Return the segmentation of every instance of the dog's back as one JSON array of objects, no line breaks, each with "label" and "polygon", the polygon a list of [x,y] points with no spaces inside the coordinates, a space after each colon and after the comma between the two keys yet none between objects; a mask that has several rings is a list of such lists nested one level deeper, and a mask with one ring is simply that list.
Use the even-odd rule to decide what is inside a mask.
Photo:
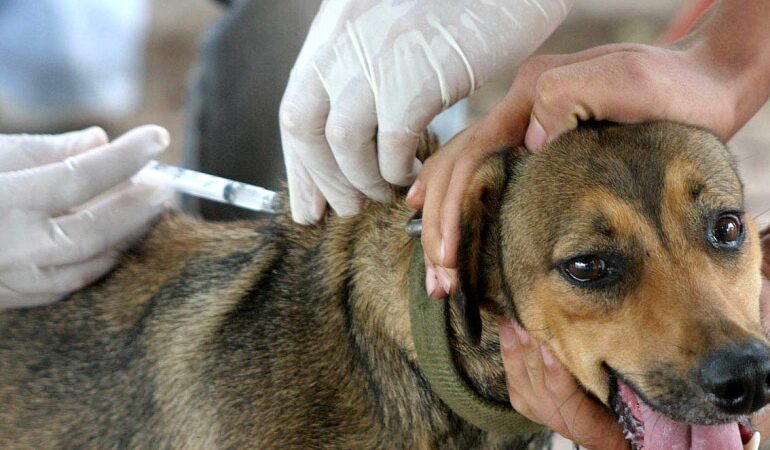
[{"label": "dog's back", "polygon": [[25,310],[5,311],[0,317],[0,448],[158,447],[163,446],[185,447],[187,443],[210,448],[220,436],[216,425],[229,414],[210,395],[218,391],[217,378],[209,375],[221,367],[210,366],[217,342],[200,338],[217,336],[231,306],[243,295],[241,289],[267,269],[275,250],[259,231],[244,225],[209,225],[178,217],[166,217],[140,247],[126,255],[119,269],[102,281],[54,306]]},{"label": "dog's back", "polygon": [[[0,313],[0,447],[7,448],[482,448],[520,449],[543,444],[542,434],[526,439],[488,434],[456,416],[433,392],[420,369],[410,329],[408,272],[415,241],[402,230],[411,213],[400,194],[389,207],[367,202],[363,213],[351,218],[327,217],[321,226],[304,227],[293,224],[287,210],[268,223],[207,224],[174,215],[164,217],[145,240],[105,279],[54,306]],[[749,320],[759,340],[759,323],[751,311],[758,309],[760,255],[751,222],[746,220],[747,245],[737,267],[735,253],[720,252],[701,235],[714,232],[713,217],[740,216],[740,184],[722,144],[704,132],[665,123],[624,127],[600,126],[569,132],[549,149],[530,157],[514,150],[497,153],[474,175],[463,209],[463,245],[458,256],[462,292],[449,300],[446,325],[453,362],[467,386],[492,403],[504,405],[508,400],[495,323],[505,314],[514,315],[538,337],[555,345],[556,356],[582,355],[566,366],[602,401],[608,404],[611,377],[584,355],[597,351],[596,361],[617,355],[610,342],[625,342],[628,326],[609,327],[600,307],[637,325],[640,314],[619,314],[640,304],[657,313],[656,302],[679,302],[679,322],[703,327],[697,335],[721,331],[694,315],[686,285],[670,280],[672,295],[639,297],[633,272],[626,280],[632,288],[606,292],[577,287],[554,264],[555,235],[582,246],[568,249],[568,257],[609,253],[643,273],[644,262],[656,256],[654,273],[668,276],[680,270],[696,272],[675,261],[698,261],[727,284],[744,286],[742,303],[724,302],[725,316]],[[624,356],[613,368],[639,373],[648,359],[660,359],[660,348],[623,349]],[[586,233],[605,247],[583,249]],[[623,335],[595,343],[597,331]],[[684,367],[690,362],[675,351],[669,360]],[[539,325],[546,318],[562,320],[564,327]],[[639,332],[661,334],[652,320]],[[639,238],[643,237],[658,253],[644,252]],[[666,250],[667,237],[666,229],[679,239]],[[625,245],[608,224],[618,222]],[[569,327],[574,317],[582,317],[583,327]],[[680,229],[695,216],[701,224]],[[721,299],[701,294],[703,303]],[[730,264],[713,262],[733,255]]]},{"label": "dog's back", "polygon": [[[506,439],[490,437],[453,416],[433,397],[410,352],[390,339],[409,331],[392,329],[409,325],[407,311],[388,298],[405,297],[406,273],[382,272],[382,267],[397,267],[409,257],[411,247],[401,229],[410,212],[403,207],[374,211],[363,219],[334,221],[323,227],[301,227],[291,224],[286,215],[265,223],[206,224],[183,216],[166,215],[139,247],[126,254],[118,269],[98,283],[51,307],[2,312],[0,325],[0,448],[451,448],[496,447]],[[355,285],[351,278],[367,271],[381,280],[382,286]],[[368,242],[353,253],[352,236]],[[392,323],[369,323],[380,317],[392,317]],[[393,332],[390,336],[382,336],[383,326]],[[395,241],[385,236],[404,236]]]}]

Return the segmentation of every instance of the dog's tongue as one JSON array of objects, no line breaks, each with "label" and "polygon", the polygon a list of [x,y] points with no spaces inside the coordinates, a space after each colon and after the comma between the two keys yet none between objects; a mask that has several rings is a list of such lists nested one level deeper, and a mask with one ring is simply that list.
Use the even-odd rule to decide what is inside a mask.
[{"label": "dog's tongue", "polygon": [[618,384],[621,397],[629,409],[632,416],[636,418],[643,429],[643,438],[629,438],[644,450],[737,450],[754,449],[759,445],[755,444],[744,447],[739,425],[735,422],[723,425],[705,426],[689,425],[685,423],[674,421],[650,408],[645,402],[640,399],[630,387],[620,380]]},{"label": "dog's tongue", "polygon": [[639,407],[644,428],[644,450],[742,450],[744,449],[737,422],[722,425],[708,426],[696,426],[674,421],[652,410],[643,401],[638,401]]}]

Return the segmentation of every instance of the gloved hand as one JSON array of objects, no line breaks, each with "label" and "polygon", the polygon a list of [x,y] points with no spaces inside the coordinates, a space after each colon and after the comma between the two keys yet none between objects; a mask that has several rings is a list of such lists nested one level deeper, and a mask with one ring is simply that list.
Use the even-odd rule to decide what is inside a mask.
[{"label": "gloved hand", "polygon": [[132,130],[109,144],[104,131],[96,127],[60,135],[0,135],[0,262],[0,308],[37,306],[51,303],[97,279],[114,265],[119,247],[127,244],[142,233],[150,220],[157,215],[172,198],[172,192],[139,185],[130,185],[77,211],[71,210],[129,178],[169,144],[168,132],[158,126],[145,126]]},{"label": "gloved hand", "polygon": [[389,184],[409,185],[421,167],[414,157],[419,136],[436,114],[473,92],[494,76],[511,69],[531,53],[565,17],[574,0],[422,0],[418,2],[401,2],[393,0],[326,0],[315,19],[291,75],[280,109],[281,130],[293,218],[299,223],[313,223],[322,217],[327,201],[341,216],[358,212],[364,195],[382,201],[389,201]]}]

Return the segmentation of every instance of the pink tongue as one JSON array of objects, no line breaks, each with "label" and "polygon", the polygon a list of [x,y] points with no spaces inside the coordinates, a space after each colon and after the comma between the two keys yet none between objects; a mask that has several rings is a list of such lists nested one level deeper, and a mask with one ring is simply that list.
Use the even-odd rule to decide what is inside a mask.
[{"label": "pink tongue", "polygon": [[652,410],[644,402],[639,401],[640,412],[644,428],[644,450],[744,450],[737,423],[713,426],[703,426],[689,425],[674,421]]}]

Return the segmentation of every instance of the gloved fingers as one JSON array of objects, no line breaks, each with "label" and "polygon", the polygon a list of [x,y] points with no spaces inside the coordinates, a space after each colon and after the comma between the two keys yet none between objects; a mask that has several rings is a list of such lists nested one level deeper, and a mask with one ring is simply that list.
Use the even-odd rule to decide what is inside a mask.
[{"label": "gloved fingers", "polygon": [[[39,267],[32,265],[27,268],[21,268],[14,270],[0,273],[0,291],[9,291],[19,297],[37,296],[48,295],[53,297],[52,302],[73,291],[83,288],[109,271],[114,265],[119,255],[117,251],[107,251],[90,259],[77,263],[55,266]],[[34,306],[26,304],[21,306]]]},{"label": "gloved fingers", "polygon": [[[360,211],[362,196],[345,177],[340,169],[328,144],[325,132],[325,126],[329,110],[329,102],[324,89],[318,77],[308,76],[298,79],[293,76],[281,105],[280,118],[282,139],[288,176],[293,217],[305,223],[313,223],[319,221],[323,211],[318,208],[317,193],[320,192],[332,208],[341,216],[351,215]],[[303,79],[305,85],[301,95],[297,95],[294,84]],[[299,178],[306,174],[310,176],[313,184]],[[300,163],[304,168],[297,167]]]},{"label": "gloved fingers", "polygon": [[4,309],[27,308],[50,305],[60,300],[64,295],[47,294],[25,295],[21,295],[0,286],[0,310]]},{"label": "gloved fingers", "polygon": [[402,126],[391,126],[384,122],[381,116],[377,136],[377,146],[379,170],[382,177],[389,183],[400,186],[408,186],[414,181],[420,171],[422,164],[415,156],[421,134],[427,126],[429,120],[420,128],[412,129]]},{"label": "gloved fingers", "polygon": [[55,163],[0,175],[0,207],[47,211],[53,213],[71,208],[81,204],[125,180],[142,168],[149,160],[167,147],[169,141],[168,132],[159,126],[147,125],[130,131],[110,143]]},{"label": "gloved fingers", "polygon": [[368,197],[383,203],[390,202],[390,187],[379,173],[375,140],[377,124],[373,93],[369,84],[364,78],[359,77],[351,81],[346,88],[332,99],[330,112],[326,126],[326,135],[333,154],[340,169],[351,185]]},{"label": "gloved fingers", "polygon": [[[296,74],[299,69],[295,67],[290,78],[280,106],[279,116],[281,137],[284,155],[292,216],[294,221],[301,224],[310,224],[318,222],[323,216],[326,208],[326,200],[307,169],[305,164],[312,163],[313,158],[306,158],[305,154],[300,152],[300,147],[308,146],[307,141],[316,143],[314,148],[325,146],[325,125],[329,109],[329,102],[327,94],[319,79],[312,74],[302,72],[301,76]],[[303,91],[304,86],[309,88]]]},{"label": "gloved fingers", "polygon": [[[343,217],[355,215],[360,211],[364,200],[363,195],[356,189],[351,184],[344,176],[335,161],[327,144],[326,151],[323,155],[319,155],[305,166],[314,182],[330,206],[338,215]],[[318,161],[318,165],[311,164]]]},{"label": "gloved fingers", "polygon": [[287,147],[285,137],[284,139],[284,157],[287,175],[287,182],[290,195],[290,207],[293,221],[297,223],[307,225],[316,223],[322,218],[326,209],[326,200],[321,192],[316,185],[302,161],[297,158],[291,149]]},{"label": "gloved fingers", "polygon": [[173,191],[144,185],[131,185],[100,200],[87,208],[72,214],[49,219],[47,235],[49,241],[38,244],[39,248],[34,249],[25,257],[11,255],[7,258],[0,257],[0,267],[12,265],[21,261],[39,266],[54,266],[77,263],[89,259],[123,244],[128,238],[141,234],[158,214],[168,207],[173,198]]},{"label": "gloved fingers", "polygon": [[[468,61],[459,49],[459,45],[451,36],[447,29],[426,46],[421,37],[412,36],[415,40],[411,45],[421,47],[427,56],[414,60],[398,54],[411,48],[407,40],[395,46],[393,50],[392,70],[403,75],[382,80],[377,87],[377,112],[378,120],[377,143],[379,167],[382,177],[391,184],[406,186],[413,182],[422,167],[415,155],[421,137],[432,120],[441,112],[471,93],[477,86],[473,72],[468,65]],[[437,22],[435,26],[444,29]]]},{"label": "gloved fingers", "polygon": [[88,150],[108,143],[108,137],[104,130],[98,127],[91,127],[86,129],[55,135],[28,135],[24,134],[6,135],[0,135],[0,172],[20,170],[48,164],[60,161]]}]

